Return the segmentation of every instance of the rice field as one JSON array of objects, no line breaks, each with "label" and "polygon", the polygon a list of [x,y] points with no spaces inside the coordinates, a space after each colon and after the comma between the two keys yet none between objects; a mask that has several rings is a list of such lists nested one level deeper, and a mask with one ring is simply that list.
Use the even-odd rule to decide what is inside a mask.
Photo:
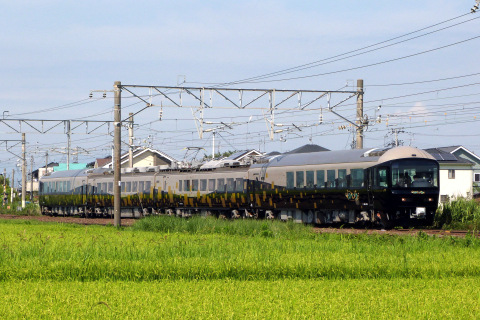
[{"label": "rice field", "polygon": [[30,221],[0,220],[0,298],[4,303],[0,305],[0,318],[152,318],[212,319],[265,318],[416,318],[477,318],[480,303],[480,240],[470,236],[463,239],[451,237],[437,238],[421,233],[416,236],[396,236],[356,234],[314,234],[310,228],[295,224],[266,221],[227,221],[199,218],[187,220],[169,217],[144,219],[131,228],[119,229],[112,227],[51,224]]}]

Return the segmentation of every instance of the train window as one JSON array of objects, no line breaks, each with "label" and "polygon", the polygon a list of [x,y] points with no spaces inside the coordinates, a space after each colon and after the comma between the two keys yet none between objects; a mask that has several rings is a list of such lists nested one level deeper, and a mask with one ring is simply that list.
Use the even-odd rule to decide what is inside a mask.
[{"label": "train window", "polygon": [[184,191],[188,192],[191,191],[190,184],[190,180],[184,180]]},{"label": "train window", "polygon": [[67,181],[66,191],[69,192],[70,192],[71,188],[71,184],[70,181]]},{"label": "train window", "polygon": [[215,185],[216,180],[214,179],[209,179],[208,182],[208,191],[215,191],[215,187],[216,183]]},{"label": "train window", "polygon": [[206,191],[207,189],[207,180],[205,179],[201,179],[200,182],[200,191]]},{"label": "train window", "polygon": [[346,170],[347,169],[338,169],[338,184],[337,184],[339,188],[345,188],[347,187]]},{"label": "train window", "polygon": [[225,180],[222,178],[218,179],[217,180],[217,187],[216,191],[221,192],[225,192]]},{"label": "train window", "polygon": [[101,194],[102,192],[101,183],[97,183],[97,190],[96,194]]},{"label": "train window", "polygon": [[145,181],[145,193],[149,193],[151,188],[151,181]]},{"label": "train window", "polygon": [[138,183],[137,181],[133,181],[132,184],[132,192],[137,192],[138,188]]},{"label": "train window", "polygon": [[138,184],[138,192],[143,192],[144,190],[144,183],[143,181],[139,181]]},{"label": "train window", "polygon": [[364,186],[364,170],[362,169],[351,169],[350,172],[351,179],[350,186],[353,188],[360,188]]},{"label": "train window", "polygon": [[327,188],[334,188],[336,187],[335,178],[335,170],[327,170]]},{"label": "train window", "polygon": [[121,192],[125,192],[126,188],[125,182],[121,182]]},{"label": "train window", "polygon": [[227,192],[231,192],[235,191],[235,180],[232,178],[227,178]]},{"label": "train window", "polygon": [[109,182],[108,185],[108,191],[109,193],[113,193],[113,182]]},{"label": "train window", "polygon": [[193,179],[195,180],[192,180],[192,191],[198,191],[199,189],[199,181],[197,179]]},{"label": "train window", "polygon": [[102,183],[102,193],[105,194],[107,193],[107,183]]},{"label": "train window", "polygon": [[181,180],[179,180],[179,188],[178,186],[179,191],[182,191],[183,181]]},{"label": "train window", "polygon": [[305,184],[305,180],[304,173],[303,171],[296,171],[296,188],[303,188]]},{"label": "train window", "polygon": [[126,192],[131,192],[131,182],[126,182]]},{"label": "train window", "polygon": [[314,181],[314,171],[306,171],[306,187],[309,189],[313,189],[314,187],[315,182]]},{"label": "train window", "polygon": [[374,178],[374,186],[381,187],[386,187],[388,186],[387,181],[387,168],[386,168],[380,167],[382,168],[376,168]]},{"label": "train window", "polygon": [[243,192],[244,186],[244,179],[242,178],[237,178],[236,181],[235,191],[238,192]]},{"label": "train window", "polygon": [[294,187],[294,172],[286,172],[286,185],[287,189],[293,189]]},{"label": "train window", "polygon": [[316,180],[317,188],[324,188],[325,186],[325,171],[323,170],[317,170],[316,173]]}]

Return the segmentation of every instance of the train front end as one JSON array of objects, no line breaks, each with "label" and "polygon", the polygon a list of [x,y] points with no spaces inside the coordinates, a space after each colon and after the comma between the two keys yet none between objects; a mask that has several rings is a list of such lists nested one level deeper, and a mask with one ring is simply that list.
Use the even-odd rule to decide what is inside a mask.
[{"label": "train front end", "polygon": [[438,206],[439,190],[439,164],[430,154],[422,150],[410,147],[393,148],[391,153],[387,152],[379,159],[379,164],[371,169],[371,187],[373,208],[385,226],[400,226],[433,225],[434,217]]}]

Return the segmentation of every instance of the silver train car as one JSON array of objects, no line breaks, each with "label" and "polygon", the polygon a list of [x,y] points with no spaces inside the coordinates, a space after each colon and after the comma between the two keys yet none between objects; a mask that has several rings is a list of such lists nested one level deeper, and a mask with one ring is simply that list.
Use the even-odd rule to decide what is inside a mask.
[{"label": "silver train car", "polygon": [[[216,166],[202,166],[197,168],[165,169],[158,167],[123,169],[121,187],[121,217],[140,217],[151,214],[167,214],[187,217],[194,214],[222,216],[228,218],[260,218],[290,220],[324,225],[333,224],[382,225],[388,228],[395,226],[431,225],[438,205],[439,187],[439,163],[427,152],[411,147],[398,147],[390,149],[362,149],[291,154],[285,154],[257,159],[254,163],[242,164],[237,162],[219,161]],[[56,172],[45,176],[40,180],[40,205],[43,214],[60,215],[79,215],[88,217],[113,216],[113,171],[109,169],[86,169]]]}]

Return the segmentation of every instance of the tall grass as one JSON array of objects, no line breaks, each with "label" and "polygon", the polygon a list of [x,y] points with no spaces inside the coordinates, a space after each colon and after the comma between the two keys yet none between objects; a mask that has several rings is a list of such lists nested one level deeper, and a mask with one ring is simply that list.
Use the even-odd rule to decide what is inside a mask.
[{"label": "tall grass", "polygon": [[168,233],[179,232],[193,234],[217,234],[241,236],[259,236],[269,238],[279,237],[293,239],[306,238],[310,238],[314,236],[312,227],[292,222],[283,222],[276,220],[255,220],[249,219],[231,220],[219,219],[212,217],[207,217],[195,216],[188,219],[182,219],[172,216],[150,216],[136,222],[132,229],[139,231],[150,231]]},{"label": "tall grass", "polygon": [[13,201],[15,202],[9,204],[6,206],[0,206],[0,214],[22,215],[34,216],[38,216],[41,215],[40,208],[38,204],[36,203],[26,203],[25,208],[21,208],[21,201]]},{"label": "tall grass", "polygon": [[479,230],[480,226],[480,203],[472,199],[459,198],[457,199],[443,204],[437,211],[435,219],[435,225],[441,228],[462,229]]},{"label": "tall grass", "polygon": [[258,228],[251,227],[253,231],[232,231],[234,226],[225,222],[224,231],[229,233],[215,232],[219,227],[203,226],[192,234],[190,230],[168,229],[158,232],[147,232],[132,228],[118,229],[111,227],[67,225],[17,221],[0,221],[0,281],[23,280],[92,281],[105,281],[193,280],[233,279],[238,280],[317,279],[358,279],[433,278],[480,276],[480,240],[472,237],[466,239],[450,238],[442,239],[422,236],[412,237],[372,236],[365,234],[320,234],[310,233],[294,237],[292,232],[284,236],[272,230],[273,236],[262,235],[266,221],[252,221],[258,224]]}]

